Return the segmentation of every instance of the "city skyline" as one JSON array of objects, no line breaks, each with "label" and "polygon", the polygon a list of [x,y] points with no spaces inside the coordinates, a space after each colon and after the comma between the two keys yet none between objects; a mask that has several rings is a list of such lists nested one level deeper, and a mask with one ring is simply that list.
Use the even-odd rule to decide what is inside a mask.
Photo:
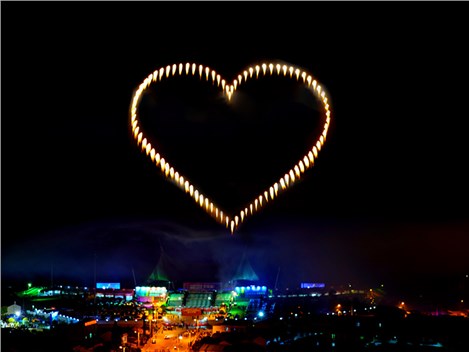
[{"label": "city skyline", "polygon": [[[437,278],[441,282],[469,271],[469,262],[465,252],[469,242],[467,146],[464,98],[467,94],[467,55],[463,53],[464,26],[462,17],[449,9],[428,8],[433,15],[440,11],[454,19],[437,28],[430,18],[418,17],[417,9],[405,10],[397,4],[390,9],[374,5],[379,11],[390,11],[387,16],[371,18],[356,8],[346,22],[315,18],[315,33],[298,3],[297,28],[278,27],[285,22],[280,11],[261,19],[237,6],[226,18],[243,23],[224,43],[213,30],[214,23],[201,21],[206,5],[185,4],[183,9],[173,4],[115,5],[115,18],[105,17],[106,10],[89,4],[3,4],[3,150],[2,279],[20,274],[25,278],[48,274],[52,265],[57,276],[68,274],[89,282],[96,252],[102,276],[132,278],[132,269],[142,281],[158,263],[160,243],[175,250],[173,259],[195,277],[203,270],[219,279],[237,265],[236,255],[248,250],[257,273],[271,280],[279,268],[289,273],[289,281],[354,282],[364,285],[383,283],[397,286]],[[332,118],[328,139],[316,162],[300,182],[243,224],[234,235],[208,216],[174,185],[163,178],[134,145],[129,132],[129,109],[133,91],[148,74],[171,63],[192,62],[210,66],[228,79],[245,67],[265,60],[278,60],[302,67],[322,82],[330,95]],[[241,189],[249,201],[263,179],[278,179],[277,170],[248,177],[233,172],[238,163],[221,163],[226,153],[217,147],[203,160],[225,170],[217,184],[213,179],[213,170],[198,168],[194,177],[218,194],[229,188],[233,190],[219,201],[236,202]],[[247,141],[246,124],[226,119],[214,127],[208,125],[205,112],[189,126],[161,125],[174,134],[172,149],[189,152],[198,133],[215,134],[222,140]],[[275,134],[241,153],[248,170],[260,160],[254,151],[275,148],[286,151],[286,165],[296,162],[287,152],[303,149],[307,134],[298,142],[297,134],[306,129],[282,115],[284,124],[274,130]],[[140,18],[151,10],[160,13],[157,21],[146,21]],[[320,12],[331,12],[331,4],[313,5]],[[54,17],[48,8],[65,12],[62,18]],[[352,11],[351,5],[342,4],[340,12]],[[66,40],[57,34],[58,28],[66,35]],[[220,11],[228,5],[216,4]],[[335,32],[327,24],[339,27]]]}]

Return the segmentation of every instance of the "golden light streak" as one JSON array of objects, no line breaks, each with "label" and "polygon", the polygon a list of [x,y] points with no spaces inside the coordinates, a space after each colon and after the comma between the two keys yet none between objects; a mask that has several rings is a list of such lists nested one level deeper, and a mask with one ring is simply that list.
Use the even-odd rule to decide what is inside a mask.
[{"label": "golden light streak", "polygon": [[318,152],[316,146],[314,146],[312,150],[313,153],[315,158],[317,158]]},{"label": "golden light streak", "polygon": [[304,174],[305,170],[304,164],[302,160],[299,161],[299,167],[302,174],[303,172]]},{"label": "golden light streak", "polygon": [[204,204],[204,198],[203,194],[200,194],[199,197],[199,203],[202,208]]},{"label": "golden light streak", "polygon": [[[321,145],[320,141],[317,141],[316,146],[317,150],[317,154],[321,149]],[[318,156],[316,155],[315,155],[316,157]]]},{"label": "golden light streak", "polygon": [[[296,177],[300,178],[300,173],[301,175],[300,171],[300,167],[299,169],[298,165],[295,165],[294,169]],[[301,160],[300,163],[302,164]]]},{"label": "golden light streak", "polygon": [[280,183],[282,190],[286,189],[286,187],[284,179],[282,179],[284,178],[280,179]]},{"label": "golden light streak", "polygon": [[[331,118],[330,108],[325,90],[320,84],[304,71],[299,68],[278,63],[267,63],[263,63],[249,67],[240,74],[229,85],[219,74],[207,67],[193,63],[182,63],[169,65],[158,69],[149,74],[138,87],[131,100],[130,119],[130,124],[133,137],[140,148],[159,168],[166,177],[174,182],[194,199],[202,208],[219,222],[230,228],[232,233],[241,225],[248,215],[252,215],[266,203],[278,196],[279,189],[284,190],[293,185],[307,169],[311,167],[326,141]],[[262,75],[266,75],[268,69],[271,76],[276,71],[277,75],[283,75],[292,79],[294,74],[297,81],[308,87],[312,86],[315,95],[323,105],[323,112],[326,118],[322,131],[311,150],[305,155],[277,182],[267,188],[245,208],[232,218],[228,215],[224,215],[222,210],[215,206],[212,202],[181,175],[160,155],[147,138],[139,125],[138,107],[143,93],[152,83],[160,82],[165,74],[168,79],[170,75],[175,76],[177,72],[182,76],[184,68],[187,77],[191,71],[192,76],[196,76],[197,68],[199,79],[203,77],[205,71],[205,79],[208,83],[211,77],[213,85],[217,80],[217,86],[221,86],[222,91],[230,100],[237,89],[243,81],[247,82],[248,76],[253,79],[254,71],[256,72],[255,78],[258,79],[262,68]]]}]

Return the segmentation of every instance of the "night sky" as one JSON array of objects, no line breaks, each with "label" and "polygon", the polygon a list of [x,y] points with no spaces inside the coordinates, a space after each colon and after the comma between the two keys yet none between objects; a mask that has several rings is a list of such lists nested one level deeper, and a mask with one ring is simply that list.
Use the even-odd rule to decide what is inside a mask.
[{"label": "night sky", "polygon": [[[174,260],[174,280],[224,280],[234,273],[242,253],[246,252],[257,275],[271,286],[280,267],[279,286],[294,287],[303,282],[347,283],[374,286],[382,283],[396,289],[446,287],[469,271],[469,219],[467,111],[468,83],[467,24],[462,7],[455,4],[353,3],[271,3],[271,15],[262,8],[268,4],[171,2],[38,3],[2,2],[2,279],[49,280],[52,267],[55,280],[71,280],[83,285],[92,285],[96,259],[98,281],[128,284],[143,284],[157,263],[162,250]],[[212,219],[183,192],[165,179],[135,145],[129,130],[129,108],[134,89],[155,69],[174,63],[194,62],[209,66],[230,80],[247,66],[265,61],[282,61],[305,69],[324,85],[330,95],[332,122],[326,143],[315,164],[296,185],[243,224],[234,235]],[[260,83],[239,94],[235,108],[228,107],[208,86],[183,81],[168,85],[159,97],[161,120],[152,119],[152,101],[146,103],[148,133],[154,135],[170,160],[218,203],[234,211],[281,177],[306,151],[319,125],[317,113],[306,119],[304,111],[290,109],[289,99],[300,94],[285,82]]]}]

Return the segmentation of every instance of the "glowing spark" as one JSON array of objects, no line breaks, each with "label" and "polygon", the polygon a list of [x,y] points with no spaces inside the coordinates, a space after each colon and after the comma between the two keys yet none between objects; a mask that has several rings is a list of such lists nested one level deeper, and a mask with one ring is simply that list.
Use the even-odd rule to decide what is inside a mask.
[{"label": "glowing spark", "polygon": [[[299,169],[298,165],[295,165],[294,169],[295,173],[295,174],[299,179],[300,177],[300,167]],[[301,160],[300,163],[302,164]]]},{"label": "glowing spark", "polygon": [[203,66],[201,65],[199,65],[199,77],[202,78],[203,70]]},{"label": "glowing spark", "polygon": [[185,65],[186,71],[186,75],[190,74],[189,73],[190,67],[190,63],[186,63],[186,67]]},{"label": "glowing spark", "polygon": [[267,66],[264,62],[262,65],[263,75],[267,74],[266,73]]},{"label": "glowing spark", "polygon": [[251,66],[249,69],[249,74],[251,79],[254,71],[254,70]]},{"label": "glowing spark", "polygon": [[204,198],[203,194],[200,194],[199,199],[199,201],[201,208],[204,204]]},{"label": "glowing spark", "polygon": [[221,77],[219,74],[216,76],[217,82],[217,86],[221,85],[220,84]]},{"label": "glowing spark", "polygon": [[160,68],[159,75],[159,80],[161,81],[162,78],[164,74],[164,68]]},{"label": "glowing spark", "polygon": [[301,76],[303,79],[303,83],[307,82],[306,81],[306,72],[302,72]]},{"label": "glowing spark", "polygon": [[[308,154],[309,160],[311,164],[314,164],[314,157],[313,152],[310,151]],[[314,149],[315,151],[315,148]]]},{"label": "glowing spark", "polygon": [[270,74],[272,75],[273,73],[274,66],[271,62],[269,65]]},{"label": "glowing spark", "polygon": [[171,67],[169,64],[166,68],[166,77],[168,78],[170,73]]},{"label": "glowing spark", "polygon": [[177,65],[175,64],[173,64],[172,71],[172,75],[174,76],[176,72],[177,68]]},{"label": "glowing spark", "polygon": [[197,66],[194,62],[192,65],[192,74],[194,77],[196,70]]},{"label": "glowing spark", "polygon": [[255,67],[256,74],[256,78],[258,78],[260,70],[260,68],[257,64]]},{"label": "glowing spark", "polygon": [[215,82],[216,78],[216,72],[213,70],[211,74],[212,78],[212,81]]},{"label": "glowing spark", "polygon": [[294,69],[291,65],[289,68],[290,76],[290,78],[292,78]]},{"label": "glowing spark", "polygon": [[301,173],[304,173],[305,171],[305,169],[303,161],[300,160],[299,162],[299,166]]},{"label": "glowing spark", "polygon": [[179,65],[179,75],[182,75],[183,65],[181,62]]},{"label": "glowing spark", "polygon": [[243,72],[244,77],[244,81],[247,81],[248,72],[246,71]]}]

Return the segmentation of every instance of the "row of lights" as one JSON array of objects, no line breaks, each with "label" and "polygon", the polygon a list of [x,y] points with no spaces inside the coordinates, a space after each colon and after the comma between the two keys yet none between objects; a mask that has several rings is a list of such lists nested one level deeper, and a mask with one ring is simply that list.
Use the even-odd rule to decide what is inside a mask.
[{"label": "row of lights", "polygon": [[[327,96],[323,88],[312,76],[296,67],[271,63],[265,63],[247,68],[233,80],[232,84],[228,84],[216,71],[202,65],[188,63],[184,64],[180,63],[159,68],[149,75],[139,86],[133,96],[130,112],[132,135],[145,154],[160,168],[163,174],[192,197],[196,203],[219,222],[234,232],[247,217],[252,215],[267,203],[277,197],[279,192],[288,189],[308,169],[312,167],[317,156],[325,142],[331,119],[331,114]],[[138,113],[138,106],[143,93],[153,82],[160,82],[165,78],[178,75],[197,76],[220,87],[230,102],[233,93],[239,86],[255,76],[256,79],[267,74],[294,78],[307,86],[323,104],[325,112],[325,121],[321,135],[312,148],[281,178],[257,197],[250,204],[233,216],[227,215],[206,196],[199,191],[187,178],[179,173],[151,144],[145,136],[139,124]]]}]

